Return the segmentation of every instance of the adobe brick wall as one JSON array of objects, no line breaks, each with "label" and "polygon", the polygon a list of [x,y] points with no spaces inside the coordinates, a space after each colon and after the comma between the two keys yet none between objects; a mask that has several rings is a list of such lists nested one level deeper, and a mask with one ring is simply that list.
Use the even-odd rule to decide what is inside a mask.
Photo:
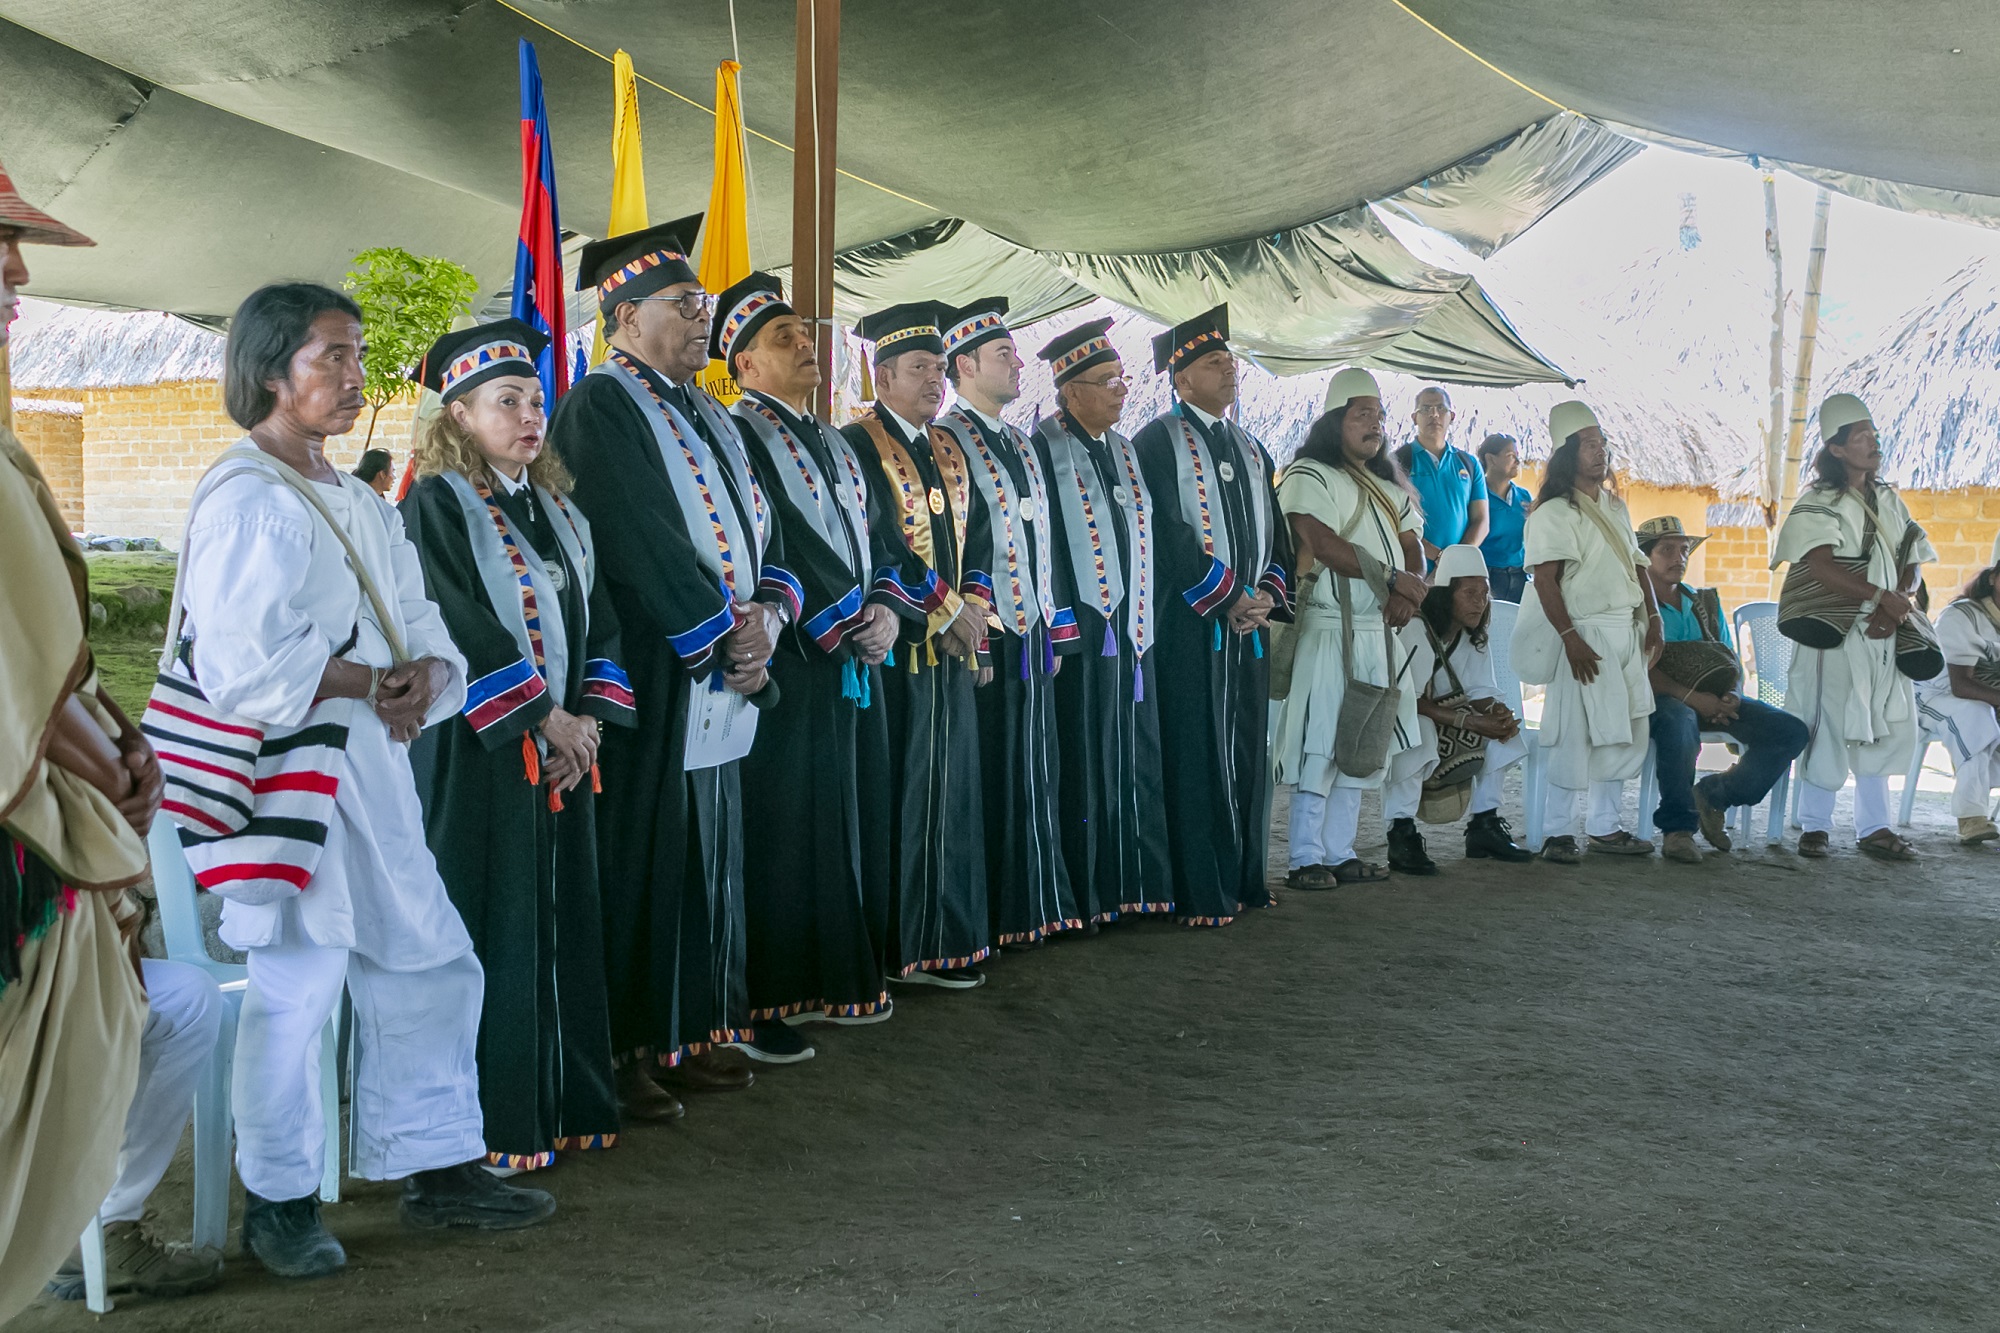
[{"label": "adobe brick wall", "polygon": [[83,405],[79,401],[37,395],[33,397],[17,396],[13,401],[15,434],[43,472],[63,516],[73,530],[84,527],[83,444]]},{"label": "adobe brick wall", "polygon": [[[223,410],[219,382],[199,381],[124,388],[85,390],[82,424],[83,525],[91,531],[120,536],[151,536],[173,547],[179,544],[188,500],[208,464],[245,434]],[[414,401],[393,403],[384,408],[376,425],[376,440],[399,455],[406,454]],[[357,430],[329,442],[329,458],[337,467],[350,468],[358,460],[369,420],[365,411]]]}]

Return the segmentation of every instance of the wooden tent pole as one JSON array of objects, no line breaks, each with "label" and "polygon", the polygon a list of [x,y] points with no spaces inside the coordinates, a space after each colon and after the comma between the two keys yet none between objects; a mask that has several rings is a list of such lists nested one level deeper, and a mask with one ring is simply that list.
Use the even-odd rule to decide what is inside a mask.
[{"label": "wooden tent pole", "polygon": [[823,419],[831,413],[834,341],[840,335],[833,318],[833,266],[834,198],[838,106],[839,0],[797,0],[792,251],[792,304],[813,328],[822,377],[814,408]]},{"label": "wooden tent pole", "polygon": [[1785,288],[1778,217],[1778,204],[1773,173],[1767,171],[1762,175],[1766,221],[1766,247],[1772,266],[1773,306],[1770,348],[1769,385],[1770,400],[1767,420],[1764,485],[1762,491],[1767,529],[1775,525],[1782,483],[1786,423],[1785,418],[1786,405],[1784,359]]},{"label": "wooden tent pole", "polygon": [[[1831,193],[1823,187],[1817,190],[1813,230],[1803,302],[1797,362],[1792,388],[1788,437],[1777,520],[1781,522],[1799,493],[1804,449],[1804,437],[1825,257]],[[1780,577],[1773,571],[1773,594],[1774,598]],[[1770,531],[1774,543],[1777,530],[1774,526]]]}]

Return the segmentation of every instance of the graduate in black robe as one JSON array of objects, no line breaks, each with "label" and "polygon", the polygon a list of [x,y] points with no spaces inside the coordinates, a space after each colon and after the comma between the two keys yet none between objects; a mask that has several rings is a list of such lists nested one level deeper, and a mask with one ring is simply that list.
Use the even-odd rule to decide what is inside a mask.
[{"label": "graduate in black robe", "polygon": [[1066,582],[1053,559],[1045,468],[1028,436],[999,418],[1000,410],[1020,395],[1020,357],[1004,318],[1009,302],[996,296],[953,311],[941,326],[948,372],[959,399],[932,427],[949,434],[972,472],[971,498],[959,591],[986,624],[976,695],[980,732],[990,919],[994,944],[1009,948],[1031,948],[1049,934],[1082,927],[1063,854],[1060,824],[1060,767],[1055,692],[1058,667],[1079,645]]},{"label": "graduate in black robe", "polygon": [[1273,903],[1266,867],[1269,815],[1267,622],[1290,617],[1291,542],[1276,501],[1272,460],[1260,442],[1222,415],[1236,399],[1236,363],[1229,349],[1226,305],[1159,335],[1154,342],[1156,370],[1172,374],[1177,404],[1133,437],[1149,489],[1156,502],[1161,613],[1158,675],[1170,846],[1178,880],[1178,914],[1191,924],[1221,925],[1242,912]]},{"label": "graduate in black robe", "polygon": [[746,827],[763,832],[745,840],[747,986],[756,1036],[740,1047],[755,1059],[783,1064],[811,1057],[814,1049],[792,1032],[790,1025],[871,1023],[890,1016],[881,951],[888,904],[886,875],[863,880],[863,800],[873,819],[888,819],[885,793],[861,791],[856,750],[863,716],[877,721],[870,735],[881,738],[878,665],[899,635],[898,617],[870,587],[873,571],[865,482],[847,440],[809,414],[820,377],[810,328],[784,300],[776,278],[755,272],[719,296],[710,347],[744,389],[732,412],[786,538],[786,566],[802,585],[801,615],[781,636],[770,669],[785,702],[761,718],[755,745],[740,767]]},{"label": "graduate in black robe", "polygon": [[880,673],[888,736],[889,786],[893,802],[889,843],[895,863],[890,979],[962,990],[984,983],[975,965],[991,952],[977,714],[973,690],[980,625],[957,591],[971,486],[968,462],[946,436],[933,436],[928,427],[942,401],[944,382],[939,306],[924,302],[898,306],[864,318],[856,331],[873,345],[879,397],[863,417],[843,430],[867,477],[878,590],[888,594],[902,622],[901,640]]},{"label": "graduate in black robe", "polygon": [[1155,501],[1147,488],[1133,444],[1112,428],[1122,412],[1128,386],[1121,361],[1108,336],[1111,319],[1089,321],[1051,341],[1038,353],[1050,366],[1058,397],[1059,413],[1040,422],[1034,437],[1045,463],[1053,520],[1054,560],[1068,587],[1081,650],[1054,681],[1060,742],[1064,855],[1079,911],[1086,921],[1104,923],[1125,915],[1170,914],[1175,911],[1175,883],[1169,854],[1154,643],[1160,610],[1155,571]]},{"label": "graduate in black robe", "polygon": [[689,769],[689,717],[694,691],[733,692],[762,707],[777,702],[766,668],[779,625],[798,608],[797,581],[780,566],[775,523],[726,412],[692,381],[706,365],[710,307],[686,258],[699,215],[585,247],[580,282],[595,286],[611,355],[565,395],[550,424],[551,442],[575,478],[575,496],[592,520],[638,706],[637,729],[607,737],[601,758],[605,789],[599,828],[612,1039],[627,1113],[671,1119],[680,1109],[654,1082],[683,1091],[732,1091],[753,1081],[739,1057],[719,1058],[715,1048],[744,1039],[751,1027],[745,977],[742,817],[738,761]]},{"label": "graduate in black robe", "polygon": [[543,447],[542,393],[533,360],[548,339],[519,321],[505,320],[446,335],[430,349],[421,380],[443,397],[443,410],[424,427],[415,451],[419,479],[400,506],[433,602],[468,666],[467,702],[461,715],[424,732],[415,745],[428,844],[486,975],[477,1051],[484,1134],[491,1163],[521,1169],[547,1166],[558,1150],[610,1147],[618,1129],[603,961],[592,768],[600,723],[630,729],[635,719],[631,689],[620,663],[618,622],[596,570],[588,524],[564,495],[568,477]]}]

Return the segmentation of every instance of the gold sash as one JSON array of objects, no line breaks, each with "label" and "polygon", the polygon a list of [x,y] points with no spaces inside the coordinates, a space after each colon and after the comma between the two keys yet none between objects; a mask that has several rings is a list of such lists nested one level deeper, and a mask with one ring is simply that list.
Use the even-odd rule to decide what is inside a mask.
[{"label": "gold sash", "polygon": [[934,635],[958,616],[963,604],[956,587],[962,576],[962,563],[969,508],[969,472],[966,460],[948,433],[932,429],[930,439],[934,458],[947,483],[947,504],[953,526],[958,568],[939,569],[932,530],[928,491],[912,455],[888,429],[872,409],[858,420],[873,442],[897,498],[905,543],[945,583],[944,603],[928,614],[928,632]]}]

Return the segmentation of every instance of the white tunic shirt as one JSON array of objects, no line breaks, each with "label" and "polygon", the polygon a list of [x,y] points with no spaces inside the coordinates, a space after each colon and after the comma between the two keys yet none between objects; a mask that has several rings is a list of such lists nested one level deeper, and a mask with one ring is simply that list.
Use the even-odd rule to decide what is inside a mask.
[{"label": "white tunic shirt", "polygon": [[[1833,649],[1797,648],[1789,676],[1786,709],[1807,722],[1812,736],[1800,761],[1805,781],[1825,790],[1839,790],[1850,774],[1874,777],[1904,771],[1916,737],[1913,684],[1896,670],[1894,638],[1872,639],[1866,636],[1866,617],[1858,616],[1844,643]],[[1802,494],[1779,530],[1770,565],[1801,561],[1814,549],[1831,546],[1836,557],[1857,558],[1870,550],[1869,580],[1879,587],[1893,588],[1899,582],[1896,553],[1912,521],[1898,493],[1884,486],[1873,491],[1873,505],[1880,528],[1871,546],[1867,541],[1869,522],[1863,499],[1852,491],[1835,492],[1815,487]],[[1910,554],[1914,564],[1934,562],[1937,554],[1926,537],[1919,535]]]},{"label": "white tunic shirt", "polygon": [[[338,540],[301,498],[269,471],[246,462],[215,486],[199,506],[184,553],[184,592],[196,677],[211,702],[278,731],[304,723],[329,655],[355,635],[348,661],[389,667],[393,654]],[[225,904],[221,937],[241,950],[284,942],[354,949],[390,971],[418,970],[460,956],[472,946],[427,848],[408,754],[363,700],[330,700],[318,715],[349,726],[346,760],[327,843],[314,876],[298,896],[267,905]],[[410,658],[437,657],[450,666],[450,681],[425,720],[432,725],[460,710],[465,695],[465,666],[426,591],[420,565],[397,512],[363,483],[342,475],[336,483],[316,483],[317,493],[349,536],[372,575]]]}]

